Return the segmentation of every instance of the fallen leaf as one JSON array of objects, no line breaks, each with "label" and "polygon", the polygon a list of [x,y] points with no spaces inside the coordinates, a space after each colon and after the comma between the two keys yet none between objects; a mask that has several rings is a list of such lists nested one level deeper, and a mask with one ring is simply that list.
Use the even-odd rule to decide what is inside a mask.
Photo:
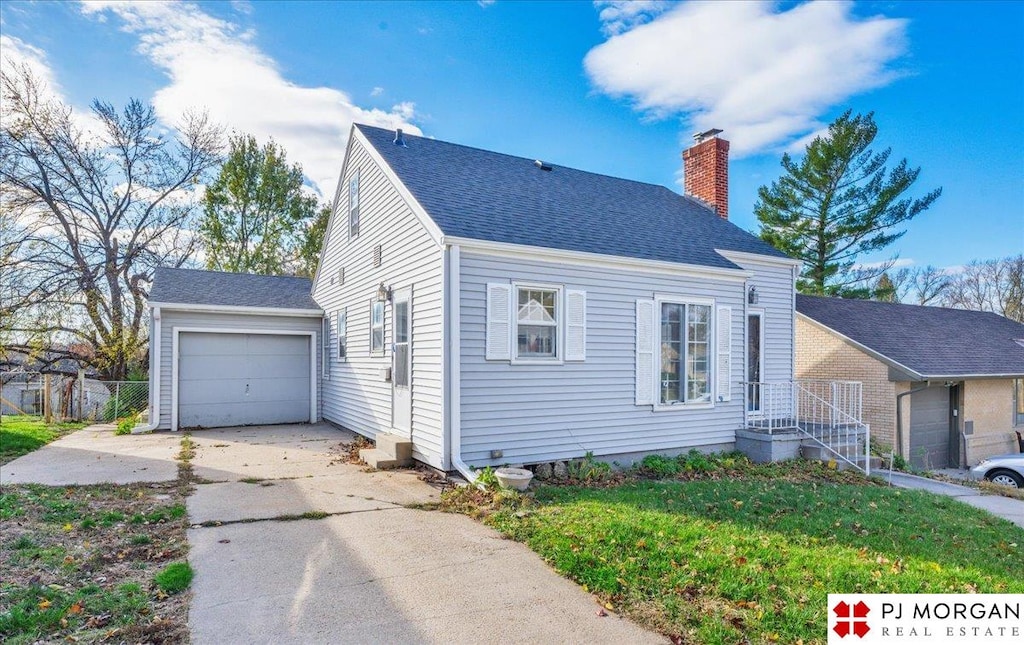
[{"label": "fallen leaf", "polygon": [[52,603],[48,600],[47,599],[43,599],[38,603],[38,607],[40,610],[44,610],[50,607]]},{"label": "fallen leaf", "polygon": [[608,603],[605,603],[604,608],[609,610],[613,610],[614,607],[613,606],[610,602],[606,602]]},{"label": "fallen leaf", "polygon": [[605,617],[609,614],[603,609],[599,609],[596,613],[598,617]]},{"label": "fallen leaf", "polygon": [[76,602],[70,606],[68,611],[72,614],[78,614],[82,613],[83,609],[80,602]]}]

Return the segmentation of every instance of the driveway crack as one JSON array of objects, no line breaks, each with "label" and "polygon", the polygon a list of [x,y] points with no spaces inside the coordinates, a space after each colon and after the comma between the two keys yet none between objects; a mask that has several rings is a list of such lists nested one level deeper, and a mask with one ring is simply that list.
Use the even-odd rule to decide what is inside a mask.
[{"label": "driveway crack", "polygon": [[245,518],[234,520],[210,520],[190,525],[190,528],[208,528],[240,524],[248,524],[261,522],[284,521],[313,520],[324,519],[330,517],[391,510],[406,510],[401,506],[388,506],[375,508],[333,512],[317,511],[309,511],[297,514],[286,514],[264,518]]}]

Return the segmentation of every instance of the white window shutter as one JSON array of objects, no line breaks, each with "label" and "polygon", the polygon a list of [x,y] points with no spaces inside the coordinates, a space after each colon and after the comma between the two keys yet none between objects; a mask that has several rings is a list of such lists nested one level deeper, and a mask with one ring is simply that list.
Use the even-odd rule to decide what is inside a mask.
[{"label": "white window shutter", "polygon": [[635,399],[636,405],[652,405],[655,401],[654,383],[655,379],[655,353],[654,349],[655,339],[655,326],[654,322],[655,304],[653,300],[636,300],[636,336]]},{"label": "white window shutter", "polygon": [[716,333],[717,353],[716,378],[716,391],[717,401],[724,402],[731,400],[731,362],[732,350],[731,346],[732,336],[732,307],[719,307],[717,311],[717,329]]},{"label": "white window shutter", "polygon": [[565,361],[586,361],[586,292],[582,290],[576,290],[566,289],[566,338]]},{"label": "white window shutter", "polygon": [[511,315],[511,285],[504,283],[487,283],[486,325],[486,347],[485,356],[487,360],[511,360],[511,328],[512,324]]}]

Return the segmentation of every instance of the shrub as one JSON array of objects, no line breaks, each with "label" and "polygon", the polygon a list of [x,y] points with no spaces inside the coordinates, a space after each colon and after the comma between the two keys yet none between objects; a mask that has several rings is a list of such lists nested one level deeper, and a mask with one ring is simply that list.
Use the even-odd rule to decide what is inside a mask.
[{"label": "shrub", "polygon": [[126,435],[131,434],[132,429],[138,425],[141,416],[137,413],[135,413],[120,419],[115,430],[115,435]]},{"label": "shrub", "polygon": [[637,470],[643,475],[658,478],[671,477],[679,473],[683,467],[679,461],[673,458],[658,454],[653,454],[645,457],[638,466]]},{"label": "shrub", "polygon": [[176,594],[188,588],[194,576],[193,568],[187,563],[180,562],[178,563],[172,563],[155,575],[154,581],[158,588],[165,593],[170,594]]},{"label": "shrub", "polygon": [[714,470],[717,466],[717,459],[715,456],[702,453],[696,449],[692,449],[685,455],[681,455],[677,458],[682,470],[686,471],[707,472]]},{"label": "shrub", "polygon": [[492,467],[487,466],[477,472],[477,477],[475,481],[476,484],[484,489],[493,491],[499,488],[500,484]]},{"label": "shrub", "polygon": [[610,464],[595,459],[593,453],[588,451],[582,459],[576,459],[569,462],[568,467],[568,474],[570,479],[585,483],[591,483],[604,481],[612,477],[612,469]]}]

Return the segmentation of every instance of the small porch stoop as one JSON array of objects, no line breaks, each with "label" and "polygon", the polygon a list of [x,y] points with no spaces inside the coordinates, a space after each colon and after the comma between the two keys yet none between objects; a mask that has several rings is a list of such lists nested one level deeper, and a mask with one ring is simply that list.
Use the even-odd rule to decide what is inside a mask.
[{"label": "small porch stoop", "polygon": [[772,461],[800,456],[805,459],[834,463],[838,469],[855,468],[870,475],[870,469],[880,467],[880,460],[870,456],[870,428],[862,420],[862,384],[857,381],[796,381],[744,383],[748,410],[745,430],[737,432],[737,448],[755,453],[757,461]]},{"label": "small porch stoop", "polygon": [[412,465],[412,442],[407,438],[391,434],[379,433],[376,437],[376,448],[363,449],[359,451],[360,458],[373,468],[382,469],[400,468]]}]

